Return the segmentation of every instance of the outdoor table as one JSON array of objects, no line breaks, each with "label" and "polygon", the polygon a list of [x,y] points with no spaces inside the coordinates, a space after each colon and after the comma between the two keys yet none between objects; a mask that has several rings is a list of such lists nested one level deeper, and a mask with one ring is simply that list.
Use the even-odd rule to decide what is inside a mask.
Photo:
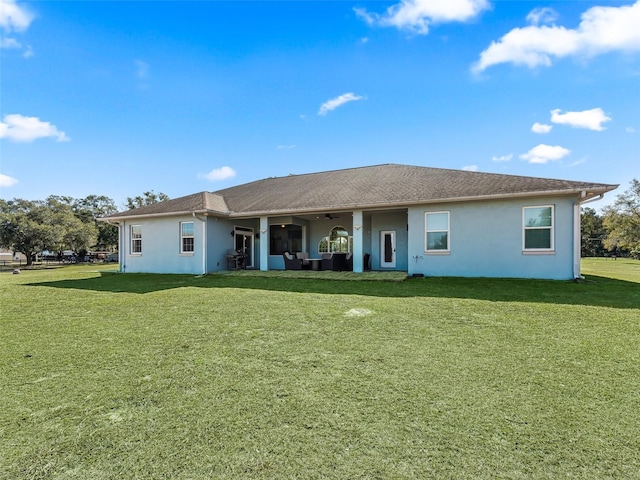
[{"label": "outdoor table", "polygon": [[311,270],[321,270],[322,259],[320,258],[308,258]]}]

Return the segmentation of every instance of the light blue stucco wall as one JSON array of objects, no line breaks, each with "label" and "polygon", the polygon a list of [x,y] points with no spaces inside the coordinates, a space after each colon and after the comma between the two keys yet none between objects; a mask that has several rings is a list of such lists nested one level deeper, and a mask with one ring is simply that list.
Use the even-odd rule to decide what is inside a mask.
[{"label": "light blue stucco wall", "polygon": [[[406,211],[382,212],[363,212],[362,238],[363,252],[371,254],[371,268],[380,271],[380,231],[392,231],[396,233],[396,270],[428,276],[447,276],[570,279],[574,277],[575,244],[574,229],[576,197],[541,197],[539,198],[413,206]],[[259,219],[233,219],[187,215],[124,222],[120,223],[121,253],[121,272],[177,273],[198,274],[227,269],[226,255],[235,245],[234,228],[239,227],[252,228],[254,233],[253,256],[253,268],[260,269],[260,242],[269,242],[269,233],[260,234]],[[554,205],[554,252],[541,254],[523,253],[523,206]],[[270,225],[293,223],[304,226],[304,244],[311,257],[319,257],[318,242],[336,226],[342,226],[353,236],[353,220],[350,214],[343,214],[340,219],[328,220],[321,218],[310,220],[293,217],[276,217],[268,219]],[[448,211],[450,215],[450,252],[446,254],[425,253],[425,212]],[[180,254],[180,221],[193,221],[195,228],[195,251],[191,254]],[[142,255],[131,255],[130,228],[133,224],[142,226]],[[268,269],[283,269],[284,265],[281,255],[268,256]],[[206,240],[206,259],[202,245]]]},{"label": "light blue stucco wall", "polygon": [[[235,238],[232,234],[236,226],[254,228],[253,268],[259,268],[259,248],[258,221],[253,219],[231,220],[217,217],[191,216],[181,216],[121,222],[121,238],[122,244],[120,250],[124,252],[124,261],[121,266],[121,271],[128,273],[146,272],[151,273],[174,273],[199,274],[227,270],[227,252],[235,248]],[[194,250],[193,254],[180,254],[180,225],[181,221],[193,221],[195,227]],[[130,253],[130,225],[140,225],[142,229],[142,254],[138,255]],[[203,259],[203,244],[206,240],[206,258]]]},{"label": "light blue stucco wall", "polygon": [[[120,224],[123,243],[121,247],[123,260],[120,268],[122,272],[129,273],[145,272],[150,273],[179,273],[200,274],[204,273],[203,247],[204,229],[205,222],[191,216],[160,218],[127,221]],[[180,225],[181,221],[194,222],[194,253],[180,254]],[[131,254],[131,241],[130,237],[132,225],[140,225],[142,234],[142,254]]]},{"label": "light blue stucco wall", "polygon": [[[573,234],[575,198],[564,197],[534,198],[514,200],[418,206],[410,208],[408,213],[410,226],[408,243],[409,275],[416,273],[433,276],[497,277],[518,278],[540,278],[564,280],[573,278],[573,261],[574,249]],[[551,254],[523,254],[523,206],[554,205],[554,241],[555,251]],[[425,212],[450,211],[450,254],[426,254],[425,249]]]},{"label": "light blue stucco wall", "polygon": [[391,212],[387,213],[381,212],[372,215],[370,227],[368,231],[370,240],[371,266],[372,270],[389,270],[380,267],[381,251],[381,231],[394,231],[396,239],[396,267],[390,270],[395,270],[406,271],[408,267],[408,245],[407,216],[407,212]]},{"label": "light blue stucco wall", "polygon": [[226,256],[230,250],[235,250],[235,237],[232,233],[236,227],[244,227],[253,229],[254,239],[254,246],[252,254],[253,268],[259,270],[259,244],[260,240],[259,229],[259,224],[257,219],[239,219],[233,220],[216,217],[208,217],[207,242],[208,247],[207,264],[208,272],[213,272],[227,269],[227,261]]}]

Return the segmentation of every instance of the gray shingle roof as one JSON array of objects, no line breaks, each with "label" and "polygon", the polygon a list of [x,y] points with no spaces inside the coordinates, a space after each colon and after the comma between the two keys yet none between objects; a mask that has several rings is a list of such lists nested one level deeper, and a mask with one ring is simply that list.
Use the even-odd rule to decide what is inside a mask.
[{"label": "gray shingle roof", "polygon": [[115,213],[104,218],[134,217],[135,216],[152,216],[171,215],[187,213],[204,213],[214,211],[223,214],[228,214],[229,210],[223,197],[214,193],[204,192],[198,193],[145,206],[123,212]]},{"label": "gray shingle roof", "polygon": [[585,191],[591,194],[601,194],[615,189],[617,185],[487,173],[393,164],[381,165],[265,179],[236,186],[210,193],[204,192],[113,215],[115,217],[162,214],[197,211],[208,211],[231,216],[249,216],[347,210],[454,201],[474,200],[520,196],[570,194]]}]

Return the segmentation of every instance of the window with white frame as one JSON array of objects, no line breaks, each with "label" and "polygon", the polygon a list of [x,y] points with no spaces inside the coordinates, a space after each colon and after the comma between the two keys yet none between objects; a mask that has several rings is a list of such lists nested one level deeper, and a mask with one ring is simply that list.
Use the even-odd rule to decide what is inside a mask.
[{"label": "window with white frame", "polygon": [[523,208],[523,247],[524,251],[552,251],[554,247],[554,208],[551,204],[544,206],[532,206]]},{"label": "window with white frame", "polygon": [[195,231],[194,222],[180,222],[180,253],[194,253],[194,241]]},{"label": "window with white frame", "polygon": [[321,239],[318,244],[318,253],[334,253],[332,252],[348,253],[353,251],[353,238],[343,226],[336,226],[330,230],[330,235]]},{"label": "window with white frame", "polygon": [[450,224],[448,211],[443,211],[439,212],[425,212],[425,252],[447,252],[450,250],[449,237]]},{"label": "window with white frame", "polygon": [[141,225],[132,225],[130,228],[130,232],[131,246],[130,248],[131,254],[142,254],[142,232]]}]

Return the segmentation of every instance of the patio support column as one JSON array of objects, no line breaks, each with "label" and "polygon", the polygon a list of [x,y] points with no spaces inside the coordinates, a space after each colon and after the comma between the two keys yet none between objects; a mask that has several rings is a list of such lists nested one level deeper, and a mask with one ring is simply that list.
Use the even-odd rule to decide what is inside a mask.
[{"label": "patio support column", "polygon": [[260,271],[268,271],[269,245],[269,232],[268,217],[264,216],[265,217],[260,217],[260,230],[259,255]]},{"label": "patio support column", "polygon": [[359,273],[363,272],[363,232],[364,228],[363,221],[363,213],[360,209],[353,211],[353,272]]}]

